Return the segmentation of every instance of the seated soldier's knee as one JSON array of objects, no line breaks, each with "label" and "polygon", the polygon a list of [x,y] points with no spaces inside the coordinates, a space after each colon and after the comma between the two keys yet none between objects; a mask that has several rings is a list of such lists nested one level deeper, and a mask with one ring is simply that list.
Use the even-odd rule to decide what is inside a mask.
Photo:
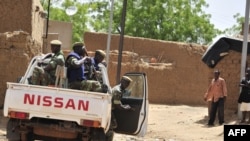
[{"label": "seated soldier's knee", "polygon": [[40,67],[36,66],[33,71],[33,73],[38,74],[44,74],[44,69]]},{"label": "seated soldier's knee", "polygon": [[91,89],[91,84],[89,80],[84,80],[81,82],[81,86],[80,89],[83,90],[90,91]]},{"label": "seated soldier's knee", "polygon": [[85,80],[81,82],[81,90],[92,91],[98,92],[102,92],[101,85],[98,81],[92,80]]}]

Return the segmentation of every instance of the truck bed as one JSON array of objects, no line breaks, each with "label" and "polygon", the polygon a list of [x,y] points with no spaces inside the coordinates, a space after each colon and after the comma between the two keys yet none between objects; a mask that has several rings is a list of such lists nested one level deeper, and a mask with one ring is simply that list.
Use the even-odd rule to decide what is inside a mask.
[{"label": "truck bed", "polygon": [[104,93],[92,92],[76,90],[69,89],[63,88],[49,87],[33,85],[7,82],[7,89],[5,98],[4,115],[6,117],[10,116],[12,112],[24,112],[28,115],[27,119],[31,119],[35,117],[51,119],[57,119],[69,121],[73,121],[81,125],[84,120],[88,120],[99,121],[101,127],[105,128],[108,124],[104,122],[110,121],[105,118],[110,118],[111,104],[111,95]]}]

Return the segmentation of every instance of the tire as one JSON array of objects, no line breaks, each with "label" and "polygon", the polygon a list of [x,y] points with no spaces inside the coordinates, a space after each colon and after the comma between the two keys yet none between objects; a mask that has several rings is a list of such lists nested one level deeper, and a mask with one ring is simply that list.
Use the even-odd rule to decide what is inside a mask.
[{"label": "tire", "polygon": [[112,130],[110,130],[106,133],[105,137],[106,135],[106,141],[113,141],[114,133]]},{"label": "tire", "polygon": [[18,120],[14,119],[9,119],[7,123],[7,127],[6,131],[7,133],[6,138],[7,136],[8,141],[19,141],[21,140],[19,132],[16,130],[12,130],[15,129],[18,125]]},{"label": "tire", "polygon": [[24,139],[21,138],[21,141],[34,141],[33,138],[33,133],[28,133],[23,135],[24,137]]},{"label": "tire", "polygon": [[94,129],[91,135],[91,140],[89,141],[106,141],[106,136],[103,130],[104,129]]},{"label": "tire", "polygon": [[7,127],[6,131],[7,133],[6,137],[8,140],[9,141],[33,141],[33,134],[31,132],[26,134],[22,135],[21,134],[19,131],[19,129],[17,129],[19,125],[19,120],[17,119],[9,119],[7,123]]}]

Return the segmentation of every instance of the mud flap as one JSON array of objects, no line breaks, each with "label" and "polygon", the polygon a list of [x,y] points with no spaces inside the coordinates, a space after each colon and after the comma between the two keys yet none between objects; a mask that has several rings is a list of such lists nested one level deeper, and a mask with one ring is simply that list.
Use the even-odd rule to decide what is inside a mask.
[{"label": "mud flap", "polygon": [[18,120],[13,119],[9,119],[7,123],[7,132],[6,130],[7,134],[6,136],[8,140],[15,141],[16,139],[16,141],[20,140],[20,134],[18,130],[15,129],[18,128]]},{"label": "mud flap", "polygon": [[94,129],[92,132],[91,137],[91,141],[106,141],[106,137],[103,129],[99,128],[101,129]]}]

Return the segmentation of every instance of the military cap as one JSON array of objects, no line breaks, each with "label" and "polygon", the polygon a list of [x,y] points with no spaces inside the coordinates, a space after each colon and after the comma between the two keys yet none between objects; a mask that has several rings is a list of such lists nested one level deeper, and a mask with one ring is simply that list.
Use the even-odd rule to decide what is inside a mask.
[{"label": "military cap", "polygon": [[129,82],[132,82],[132,79],[127,76],[122,76],[122,79]]},{"label": "military cap", "polygon": [[73,44],[73,49],[76,49],[78,47],[85,48],[83,43],[81,42],[77,42]]},{"label": "military cap", "polygon": [[95,54],[98,54],[104,57],[106,57],[106,53],[102,50],[96,50]]},{"label": "military cap", "polygon": [[61,45],[62,44],[61,41],[57,40],[53,40],[49,43],[52,45]]}]

